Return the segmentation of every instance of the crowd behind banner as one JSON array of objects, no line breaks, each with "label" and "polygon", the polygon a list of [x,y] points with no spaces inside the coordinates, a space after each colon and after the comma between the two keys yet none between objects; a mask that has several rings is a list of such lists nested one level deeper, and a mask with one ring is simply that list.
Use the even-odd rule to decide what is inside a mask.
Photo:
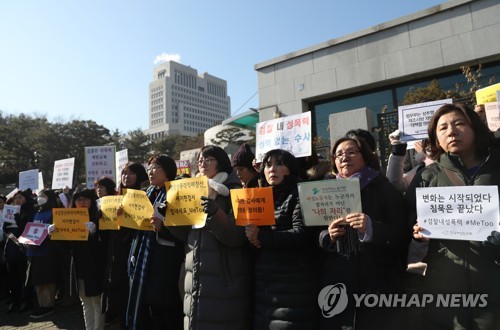
[{"label": "crowd behind banner", "polygon": [[[392,149],[387,168],[381,168],[373,135],[361,129],[349,131],[335,142],[330,152],[331,167],[315,155],[300,158],[283,149],[268,149],[257,162],[251,148],[244,143],[231,159],[221,147],[210,145],[201,148],[196,179],[177,176],[177,163],[168,155],[156,154],[147,159],[147,168],[137,163],[127,163],[121,169],[118,186],[108,176],[93,180],[93,189],[79,188],[74,191],[44,189],[35,194],[29,189],[17,191],[10,200],[0,195],[0,211],[7,207],[14,215],[3,222],[0,270],[0,298],[9,304],[8,313],[30,313],[30,318],[43,319],[58,311],[59,306],[81,302],[86,329],[103,329],[107,326],[128,329],[500,329],[500,241],[497,192],[500,181],[500,153],[496,138],[477,112],[461,104],[440,104],[429,120],[427,138],[415,144],[415,157],[405,164],[407,144],[398,130],[389,136]],[[425,295],[480,295],[486,303],[478,306],[457,305],[453,308],[402,303],[391,306],[376,306],[358,297],[393,295],[418,297]],[[459,228],[464,221],[458,213],[475,213],[471,221],[487,228],[487,233],[480,240],[464,237],[445,239],[435,234],[440,214],[453,213],[456,217],[453,228]],[[468,186],[475,206],[454,211],[442,200],[443,208],[433,208],[436,219],[426,219],[421,211],[423,203],[445,193],[447,187],[456,187],[454,198],[468,198],[461,186]],[[488,219],[481,219],[481,211],[492,209]],[[308,184],[322,179],[321,185]]]}]

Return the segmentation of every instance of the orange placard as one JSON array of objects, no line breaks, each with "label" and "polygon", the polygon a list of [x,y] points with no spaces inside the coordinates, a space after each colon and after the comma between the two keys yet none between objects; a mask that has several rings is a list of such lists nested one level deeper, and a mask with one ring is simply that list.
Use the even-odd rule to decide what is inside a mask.
[{"label": "orange placard", "polygon": [[236,220],[236,224],[240,226],[251,224],[258,226],[275,225],[274,206],[273,195],[271,186],[264,188],[257,188],[235,189],[230,190],[231,199],[233,210]]}]

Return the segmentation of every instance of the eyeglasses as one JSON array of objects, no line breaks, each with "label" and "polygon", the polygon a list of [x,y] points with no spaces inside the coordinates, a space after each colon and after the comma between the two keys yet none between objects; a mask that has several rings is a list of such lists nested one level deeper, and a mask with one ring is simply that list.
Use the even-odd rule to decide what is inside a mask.
[{"label": "eyeglasses", "polygon": [[92,200],[91,199],[86,197],[80,197],[74,201],[77,203],[80,203],[88,201]]},{"label": "eyeglasses", "polygon": [[161,168],[161,166],[156,164],[152,164],[147,167],[147,171],[151,171]]},{"label": "eyeglasses", "polygon": [[333,155],[336,160],[340,160],[343,156],[351,158],[356,156],[356,155],[361,152],[358,150],[352,150],[344,152],[339,152]]},{"label": "eyeglasses", "polygon": [[206,158],[204,159],[200,159],[198,160],[198,164],[199,166],[204,165],[209,165],[213,162],[217,160],[214,158]]}]

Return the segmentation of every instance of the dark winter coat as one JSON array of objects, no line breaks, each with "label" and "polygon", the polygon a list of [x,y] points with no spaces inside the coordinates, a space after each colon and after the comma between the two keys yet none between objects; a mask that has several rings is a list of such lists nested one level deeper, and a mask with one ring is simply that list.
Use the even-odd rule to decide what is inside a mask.
[{"label": "dark winter coat", "polygon": [[[57,250],[49,235],[46,237],[40,246],[29,245],[27,248],[26,255],[30,258],[29,262],[30,262],[29,282],[34,285],[47,284],[55,284],[57,281],[59,273],[59,263]],[[43,223],[47,225],[52,224],[53,220],[52,213],[52,209],[40,211],[35,214],[33,222],[38,223]]]},{"label": "dark winter coat", "polygon": [[406,263],[407,246],[411,236],[406,220],[407,215],[402,196],[383,175],[378,175],[361,190],[362,212],[370,217],[373,231],[371,242],[361,242],[361,251],[349,257],[342,256],[337,253],[336,245],[332,243],[327,229],[320,233],[320,246],[324,248],[327,253],[322,280],[322,287],[342,283],[346,286],[349,303],[343,312],[330,318],[321,317],[321,329],[339,329],[357,324],[355,329],[391,329],[391,325],[383,322],[394,320],[393,316],[388,314],[389,310],[373,309],[369,311],[355,307],[352,294],[399,292],[402,288],[402,280]]},{"label": "dark winter coat", "polygon": [[[102,238],[98,229],[92,234],[89,233],[87,241],[75,241],[73,247],[73,260],[76,274],[76,278],[84,281],[85,295],[90,297],[102,294],[103,290],[105,266],[106,266],[106,245]],[[98,223],[97,216],[88,220],[95,223],[98,228]]]},{"label": "dark winter coat", "polygon": [[[245,232],[245,228],[236,226],[233,218],[230,198],[218,195],[216,201],[220,209],[229,214],[230,222],[214,217],[207,217],[206,226],[199,229],[192,229],[188,227],[168,227],[178,237],[186,240],[185,283],[184,312],[185,316],[184,323],[184,329],[202,329],[227,330],[250,329],[251,278],[250,257]],[[224,183],[229,188],[242,188],[239,180],[234,171]]]},{"label": "dark winter coat", "polygon": [[[484,246],[482,242],[473,241],[430,239],[427,257],[423,261],[427,263],[427,270],[423,291],[430,293],[488,293],[488,308],[446,309],[427,309],[424,319],[424,329],[464,329],[500,329],[500,247],[496,249]],[[417,175],[409,188],[405,198],[411,207],[410,222],[416,224],[416,201],[415,192],[417,187],[445,187],[454,185],[444,170],[446,169],[452,172],[462,181],[464,186],[473,185],[500,185],[500,150],[491,149],[489,157],[480,167],[474,177],[468,177],[467,170],[456,155],[448,154],[442,154],[437,162],[428,166]],[[453,324],[455,317],[458,324]]]},{"label": "dark winter coat", "polygon": [[[4,224],[4,230],[5,234],[12,233],[17,239],[22,234],[25,228],[27,223],[32,221],[36,213],[35,205],[33,199],[28,199],[25,204],[21,205],[19,213],[15,214],[15,219],[17,228],[9,227],[7,223]],[[8,263],[13,262],[25,262],[26,258],[24,248],[22,249],[11,240],[7,238],[4,253],[5,259]]]},{"label": "dark winter coat", "polygon": [[[173,237],[166,227],[158,231],[143,231],[137,230],[130,250],[129,276],[131,281],[129,301],[127,308],[127,322],[131,329],[142,329],[144,325],[141,316],[141,308],[152,306],[163,309],[166,315],[176,307],[179,311],[178,315],[172,314],[171,318],[176,318],[175,324],[182,324],[181,299],[178,286],[181,265],[184,259],[184,243]],[[152,204],[165,202],[166,193],[164,187],[159,189],[153,185],[146,191]],[[163,245],[158,242],[157,237],[167,241],[174,246]]]},{"label": "dark winter coat", "polygon": [[255,306],[254,329],[317,329],[318,323],[317,290],[317,272],[314,268],[313,241],[312,231],[305,227],[298,196],[297,181],[288,175],[283,184],[273,187],[274,205],[276,225],[260,227],[258,238],[261,244],[261,248],[257,249],[255,261]]}]

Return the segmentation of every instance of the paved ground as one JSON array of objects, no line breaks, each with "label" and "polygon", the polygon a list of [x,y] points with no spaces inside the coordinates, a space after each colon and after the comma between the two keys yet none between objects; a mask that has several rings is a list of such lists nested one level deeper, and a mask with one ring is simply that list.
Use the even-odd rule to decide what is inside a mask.
[{"label": "paved ground", "polygon": [[29,318],[29,316],[32,311],[21,313],[15,312],[10,314],[6,314],[8,306],[5,302],[0,302],[0,329],[4,330],[11,329],[57,329],[80,330],[85,330],[85,328],[82,313],[82,308],[79,303],[75,303],[68,306],[57,306],[54,314],[48,316],[44,318],[36,320]]}]

